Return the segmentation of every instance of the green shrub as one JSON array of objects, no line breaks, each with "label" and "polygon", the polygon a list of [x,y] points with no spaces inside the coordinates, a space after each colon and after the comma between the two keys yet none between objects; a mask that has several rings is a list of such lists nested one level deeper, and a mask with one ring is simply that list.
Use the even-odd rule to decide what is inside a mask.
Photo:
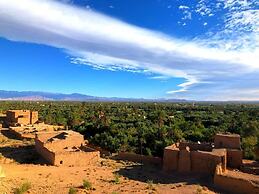
[{"label": "green shrub", "polygon": [[92,189],[92,184],[88,181],[87,180],[83,180],[83,187],[84,189],[88,189],[88,190]]},{"label": "green shrub", "polygon": [[23,183],[19,188],[17,188],[14,190],[14,194],[23,194],[27,192],[31,187],[31,183],[27,182]]},{"label": "green shrub", "polygon": [[116,173],[115,175],[114,173],[114,178],[113,182],[116,184],[119,184],[120,182],[120,175]]},{"label": "green shrub", "polygon": [[77,191],[74,187],[70,187],[69,190],[69,194],[76,194],[77,192]]}]

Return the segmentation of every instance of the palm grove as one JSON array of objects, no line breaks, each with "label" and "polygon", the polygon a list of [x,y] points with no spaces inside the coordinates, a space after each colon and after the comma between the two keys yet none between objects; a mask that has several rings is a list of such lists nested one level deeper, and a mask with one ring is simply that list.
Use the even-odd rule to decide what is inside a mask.
[{"label": "palm grove", "polygon": [[18,102],[4,101],[0,103],[0,112],[10,109],[29,109],[39,111],[40,120],[50,124],[57,124],[64,125],[68,128],[82,133],[91,143],[113,152],[122,151],[126,151],[155,156],[162,156],[164,147],[181,140],[207,142],[212,141],[214,135],[218,132],[228,132],[240,134],[245,158],[252,159],[256,159],[254,149],[259,147],[259,104],[206,104],[199,103],[195,105],[188,103],[120,103],[84,102]]}]

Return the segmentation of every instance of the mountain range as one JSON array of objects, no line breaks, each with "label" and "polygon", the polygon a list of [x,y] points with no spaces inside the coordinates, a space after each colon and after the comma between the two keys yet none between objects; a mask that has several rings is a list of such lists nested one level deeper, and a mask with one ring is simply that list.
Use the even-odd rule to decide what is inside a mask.
[{"label": "mountain range", "polygon": [[12,91],[0,90],[0,100],[5,101],[3,100],[22,101],[87,101],[92,102],[96,101],[111,102],[154,102],[186,102],[186,100],[182,99],[167,99],[163,98],[155,99],[133,98],[128,98],[108,97],[100,97],[88,95],[77,93],[68,94],[58,93],[43,92],[37,91]]}]

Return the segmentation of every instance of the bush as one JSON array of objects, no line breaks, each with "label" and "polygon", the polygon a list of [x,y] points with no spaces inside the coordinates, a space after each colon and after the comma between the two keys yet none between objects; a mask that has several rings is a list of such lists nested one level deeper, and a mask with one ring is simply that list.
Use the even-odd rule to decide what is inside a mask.
[{"label": "bush", "polygon": [[27,192],[31,187],[31,183],[27,182],[23,183],[19,188],[17,188],[14,190],[14,194],[23,194]]},{"label": "bush", "polygon": [[114,178],[113,182],[116,184],[119,184],[120,182],[120,174],[119,176],[116,172],[116,174],[114,174]]},{"label": "bush", "polygon": [[70,187],[69,190],[69,194],[76,194],[77,192],[77,191],[74,187]]},{"label": "bush", "polygon": [[88,181],[87,180],[83,180],[83,187],[84,189],[88,189],[88,190],[92,189],[92,184]]}]

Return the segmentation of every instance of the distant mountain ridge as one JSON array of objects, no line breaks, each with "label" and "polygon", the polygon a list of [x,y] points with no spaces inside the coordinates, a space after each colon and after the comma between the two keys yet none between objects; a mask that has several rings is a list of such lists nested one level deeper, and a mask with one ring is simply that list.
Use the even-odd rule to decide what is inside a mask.
[{"label": "distant mountain ridge", "polygon": [[93,101],[91,102],[98,101],[111,102],[115,101],[120,102],[126,102],[130,101],[137,102],[185,102],[187,101],[183,99],[166,99],[162,98],[158,99],[154,99],[134,98],[128,98],[108,97],[101,97],[93,96],[77,93],[68,94],[58,93],[45,92],[35,91],[12,91],[0,90],[0,100],[3,101],[5,100],[10,101],[62,101]]}]

